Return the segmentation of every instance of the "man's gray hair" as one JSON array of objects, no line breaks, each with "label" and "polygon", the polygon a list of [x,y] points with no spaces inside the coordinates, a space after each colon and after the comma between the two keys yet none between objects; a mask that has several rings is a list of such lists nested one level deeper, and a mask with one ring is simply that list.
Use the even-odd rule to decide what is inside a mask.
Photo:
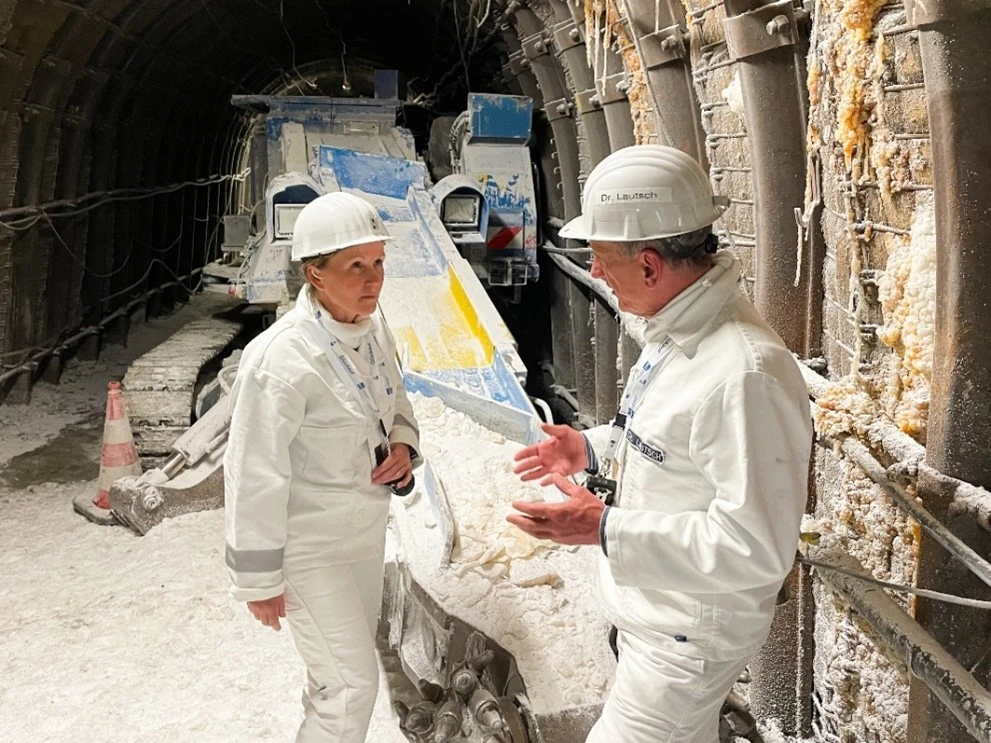
[{"label": "man's gray hair", "polygon": [[711,266],[718,242],[709,225],[699,230],[669,237],[634,241],[622,243],[622,253],[632,258],[647,248],[652,250],[676,270],[681,269],[699,269]]}]

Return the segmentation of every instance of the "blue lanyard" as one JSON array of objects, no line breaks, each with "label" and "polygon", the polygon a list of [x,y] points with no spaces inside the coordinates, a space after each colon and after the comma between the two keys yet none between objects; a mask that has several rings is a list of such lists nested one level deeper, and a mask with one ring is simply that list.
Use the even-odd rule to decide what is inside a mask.
[{"label": "blue lanyard", "polygon": [[669,337],[652,353],[631,369],[630,376],[621,399],[620,405],[612,424],[608,441],[600,461],[600,475],[607,476],[612,466],[619,443],[624,433],[628,421],[632,419],[647,390],[674,349],[674,343]]}]

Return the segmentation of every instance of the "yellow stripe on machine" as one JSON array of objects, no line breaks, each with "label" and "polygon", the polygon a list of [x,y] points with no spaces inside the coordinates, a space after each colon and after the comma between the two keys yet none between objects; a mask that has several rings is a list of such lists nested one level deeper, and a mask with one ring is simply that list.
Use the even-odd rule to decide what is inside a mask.
[{"label": "yellow stripe on machine", "polygon": [[492,363],[494,351],[494,345],[482,323],[474,306],[470,301],[460,280],[452,266],[448,265],[448,272],[451,295],[465,318],[471,331],[481,346],[485,355],[484,363],[474,366],[487,366]]}]

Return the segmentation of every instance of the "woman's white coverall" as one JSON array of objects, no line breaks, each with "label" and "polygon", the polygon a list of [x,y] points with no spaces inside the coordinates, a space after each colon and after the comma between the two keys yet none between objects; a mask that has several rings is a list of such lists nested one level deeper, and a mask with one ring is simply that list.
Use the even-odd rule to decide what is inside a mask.
[{"label": "woman's white coverall", "polygon": [[[720,252],[713,268],[648,321],[643,359],[649,358],[667,338],[674,344],[628,424],[617,453],[618,490],[615,505],[604,513],[600,530],[602,546],[598,586],[606,616],[619,630],[620,658],[614,687],[588,742],[599,743],[716,743],[720,705],[740,672],[767,636],[780,586],[793,564],[806,499],[812,432],[807,389],[793,356],[741,292],[739,263],[728,252]],[[601,455],[610,427],[604,426],[585,432],[594,452]]]},{"label": "woman's white coverall", "polygon": [[[371,484],[377,421],[369,420],[348,380],[340,380],[313,331],[324,332],[313,319],[321,308],[305,286],[294,308],[246,347],[231,394],[232,418],[225,460],[226,558],[235,599],[254,602],[285,594],[287,619],[308,672],[304,720],[296,740],[300,742],[364,743],[377,691],[378,675],[374,638],[381,599],[385,535],[390,499],[389,487]],[[363,352],[371,335],[386,362],[381,384],[368,383],[391,441],[418,449],[418,431],[395,357],[395,342],[378,316],[352,324],[336,323],[325,310],[320,318],[339,340],[360,373],[369,374],[369,363]]]}]

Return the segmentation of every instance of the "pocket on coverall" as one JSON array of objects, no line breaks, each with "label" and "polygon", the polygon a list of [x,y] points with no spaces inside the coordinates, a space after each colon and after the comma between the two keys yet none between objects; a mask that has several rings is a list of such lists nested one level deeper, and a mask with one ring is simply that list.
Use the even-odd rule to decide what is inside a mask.
[{"label": "pocket on coverall", "polygon": [[304,457],[301,474],[311,485],[340,490],[351,490],[354,478],[354,462],[356,455],[356,438],[353,430],[345,427],[323,427],[302,425],[299,430],[298,439],[303,449]]}]

